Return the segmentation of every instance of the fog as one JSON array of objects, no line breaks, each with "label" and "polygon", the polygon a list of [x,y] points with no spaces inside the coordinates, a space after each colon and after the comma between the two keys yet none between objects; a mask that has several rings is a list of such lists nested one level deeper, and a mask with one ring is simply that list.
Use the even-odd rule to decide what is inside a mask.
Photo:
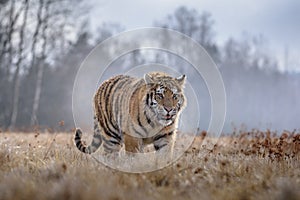
[{"label": "fog", "polygon": [[[90,17],[82,10],[89,11],[89,1],[79,1],[76,7],[68,7],[64,0],[53,3],[49,0],[33,3],[20,0],[14,3],[10,1],[0,1],[0,129],[23,130],[30,130],[37,128],[50,131],[55,130],[71,130],[79,123],[81,127],[92,127],[92,99],[93,91],[105,80],[115,75],[127,73],[135,67],[152,64],[164,65],[181,74],[186,74],[188,82],[195,91],[199,105],[195,105],[195,110],[200,110],[200,121],[197,128],[204,130],[208,129],[212,113],[212,106],[211,99],[205,79],[189,62],[178,55],[160,49],[137,49],[122,55],[115,59],[107,66],[103,60],[108,56],[120,52],[120,44],[115,44],[92,59],[86,59],[97,45],[106,39],[128,29],[119,22],[112,23],[108,22],[104,23],[98,27],[89,27]],[[231,132],[234,128],[253,129],[292,130],[299,129],[300,119],[300,74],[293,70],[282,70],[279,66],[279,62],[275,54],[268,47],[267,38],[257,33],[253,35],[247,34],[237,38],[229,37],[221,44],[217,43],[214,16],[210,13],[184,6],[180,6],[169,13],[165,13],[165,18],[153,20],[153,26],[171,29],[187,35],[203,46],[218,68],[223,78],[227,98],[226,105],[226,117],[223,132]],[[98,77],[93,78],[87,73],[79,83],[84,83],[85,91],[73,99],[77,105],[82,105],[73,113],[72,106],[72,96],[76,74],[80,72],[80,67],[96,66],[100,69],[106,68],[102,77],[97,68],[91,68]],[[199,60],[204,66],[208,65],[202,59],[201,55],[196,55],[192,48],[187,49],[179,43],[174,43],[165,36],[159,35],[161,43],[178,48],[183,54],[192,55]],[[74,123],[73,114],[78,118],[81,122]],[[128,45],[136,42],[133,38]],[[286,69],[290,69],[286,61]]]}]

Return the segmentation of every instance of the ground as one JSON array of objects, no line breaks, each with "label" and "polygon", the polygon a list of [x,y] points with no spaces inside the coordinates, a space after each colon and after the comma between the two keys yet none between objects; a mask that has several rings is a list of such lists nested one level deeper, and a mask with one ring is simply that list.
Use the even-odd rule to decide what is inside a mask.
[{"label": "ground", "polygon": [[268,131],[264,132],[253,130],[249,132],[234,133],[230,136],[222,136],[212,150],[200,148],[202,139],[207,137],[205,132],[196,138],[193,144],[177,162],[161,170],[148,173],[134,174],[122,172],[108,168],[97,162],[93,158],[78,151],[75,147],[72,133],[0,133],[0,199],[110,199],[114,200],[123,199],[234,199],[300,199],[300,134],[295,132],[286,132],[276,135]]}]

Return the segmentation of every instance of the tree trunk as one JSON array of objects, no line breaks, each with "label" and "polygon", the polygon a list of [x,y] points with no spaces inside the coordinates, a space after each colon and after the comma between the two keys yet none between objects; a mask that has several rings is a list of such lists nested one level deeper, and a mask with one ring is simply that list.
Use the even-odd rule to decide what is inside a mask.
[{"label": "tree trunk", "polygon": [[[34,97],[32,113],[31,118],[31,126],[38,124],[37,116],[38,108],[39,110],[40,99],[42,87],[43,74],[45,65],[46,52],[47,42],[47,36],[46,32],[48,27],[49,10],[50,0],[48,0],[45,6],[45,15],[43,21],[42,35],[43,43],[42,47],[41,58],[39,61],[37,66],[38,68],[37,76],[36,85]],[[43,0],[40,0],[40,3],[43,4]]]},{"label": "tree trunk", "polygon": [[13,94],[13,99],[12,110],[10,123],[9,130],[11,130],[15,127],[18,113],[19,96],[20,80],[19,72],[20,70],[20,65],[17,65],[17,68],[15,72],[14,77]]},{"label": "tree trunk", "polygon": [[18,60],[16,64],[16,70],[14,76],[14,86],[13,91],[14,89],[13,96],[13,104],[10,124],[9,129],[15,128],[17,118],[18,114],[19,95],[20,85],[20,68],[23,60],[24,40],[24,32],[26,27],[27,21],[27,16],[29,8],[29,4],[28,0],[24,0],[24,16],[19,35],[20,40],[19,43],[18,56]]},{"label": "tree trunk", "polygon": [[[35,92],[34,96],[33,107],[31,118],[31,126],[38,124],[37,115],[38,110],[40,101],[40,97],[42,86],[42,82],[44,69],[45,63],[43,63],[38,65],[38,70],[36,84]],[[40,61],[39,63],[41,63]]]}]

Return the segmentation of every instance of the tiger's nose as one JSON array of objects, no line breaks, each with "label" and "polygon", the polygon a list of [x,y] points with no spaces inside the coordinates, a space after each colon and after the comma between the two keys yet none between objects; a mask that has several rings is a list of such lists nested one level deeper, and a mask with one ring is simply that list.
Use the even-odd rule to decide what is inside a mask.
[{"label": "tiger's nose", "polygon": [[164,109],[168,112],[172,111],[172,108],[170,107],[165,107],[164,105]]}]

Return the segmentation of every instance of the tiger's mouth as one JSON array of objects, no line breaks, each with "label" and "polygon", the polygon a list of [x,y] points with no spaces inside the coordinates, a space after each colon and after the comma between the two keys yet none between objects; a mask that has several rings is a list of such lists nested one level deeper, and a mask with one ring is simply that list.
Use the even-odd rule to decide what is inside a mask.
[{"label": "tiger's mouth", "polygon": [[161,124],[164,126],[167,126],[172,124],[174,120],[173,117],[175,116],[162,116],[164,117],[160,117],[159,122]]},{"label": "tiger's mouth", "polygon": [[174,115],[166,114],[168,115],[163,116],[162,119],[167,120],[165,121],[171,120],[176,116]]}]

